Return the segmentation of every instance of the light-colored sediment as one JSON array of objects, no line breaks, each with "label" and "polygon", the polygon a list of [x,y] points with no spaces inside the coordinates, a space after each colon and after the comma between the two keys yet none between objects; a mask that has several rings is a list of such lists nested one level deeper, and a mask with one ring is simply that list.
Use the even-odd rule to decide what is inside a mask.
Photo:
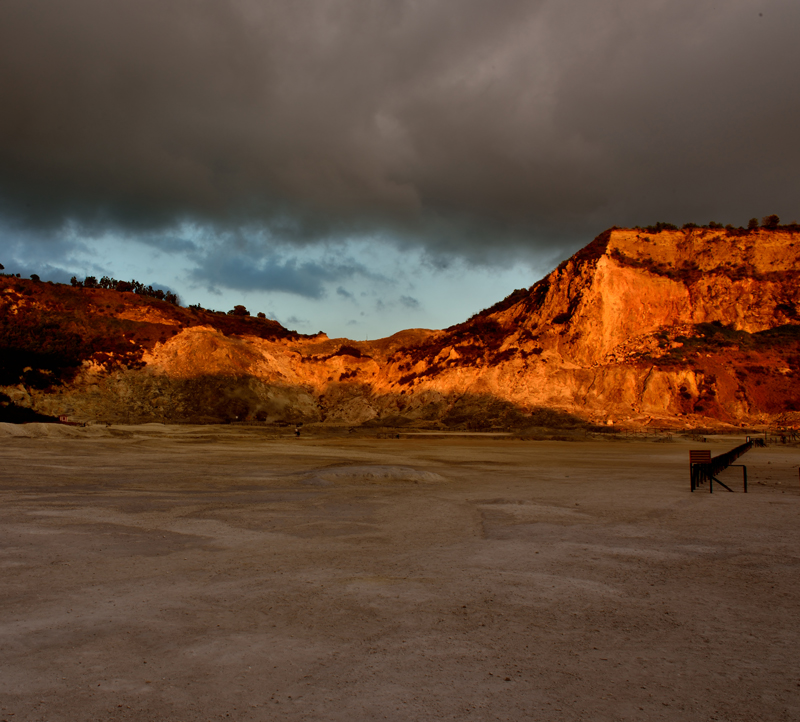
[{"label": "light-colored sediment", "polygon": [[[145,425],[92,430],[59,428],[60,437],[4,436],[0,454],[0,719],[17,720],[369,720],[472,719],[489,720],[792,720],[800,718],[796,657],[800,639],[800,554],[798,449],[779,446],[753,450],[740,459],[749,466],[750,493],[688,493],[687,451],[700,441],[531,442],[501,438],[339,438],[235,428]],[[703,445],[718,454],[740,441],[730,436]],[[725,478],[738,489],[740,469],[730,469]]]}]

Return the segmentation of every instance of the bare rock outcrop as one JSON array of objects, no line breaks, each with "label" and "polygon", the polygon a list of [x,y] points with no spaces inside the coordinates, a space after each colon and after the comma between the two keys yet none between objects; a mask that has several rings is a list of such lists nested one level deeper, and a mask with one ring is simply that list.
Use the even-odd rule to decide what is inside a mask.
[{"label": "bare rock outcrop", "polygon": [[270,320],[220,314],[110,290],[78,288],[0,277],[0,390],[11,403],[47,414],[116,421],[319,421],[343,424],[430,424],[481,427],[582,420],[596,423],[677,425],[796,423],[800,418],[800,233],[794,230],[688,228],[683,230],[610,229],[529,289],[520,290],[463,323],[441,331],[412,329],[378,341],[363,342],[297,334]]}]

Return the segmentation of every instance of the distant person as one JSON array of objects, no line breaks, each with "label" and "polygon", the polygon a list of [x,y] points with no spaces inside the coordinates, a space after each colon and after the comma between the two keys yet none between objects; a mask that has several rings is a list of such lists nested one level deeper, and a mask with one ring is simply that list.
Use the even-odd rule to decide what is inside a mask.
[{"label": "distant person", "polygon": [[298,426],[296,426],[295,431],[295,433],[294,431],[296,437],[300,437],[300,427]]}]

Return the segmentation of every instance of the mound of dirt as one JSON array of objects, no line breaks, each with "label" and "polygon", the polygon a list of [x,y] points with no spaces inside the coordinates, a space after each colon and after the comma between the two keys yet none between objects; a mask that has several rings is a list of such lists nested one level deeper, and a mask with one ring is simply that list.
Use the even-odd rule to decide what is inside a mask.
[{"label": "mound of dirt", "polygon": [[337,484],[427,484],[445,482],[446,478],[434,472],[420,470],[406,466],[382,465],[349,465],[324,468],[316,470],[304,476],[302,481],[304,485],[321,486],[330,486]]},{"label": "mound of dirt", "polygon": [[39,422],[23,424],[0,422],[0,437],[37,438],[79,438],[105,436],[109,435],[105,428],[100,426],[78,427],[52,423],[43,423]]}]

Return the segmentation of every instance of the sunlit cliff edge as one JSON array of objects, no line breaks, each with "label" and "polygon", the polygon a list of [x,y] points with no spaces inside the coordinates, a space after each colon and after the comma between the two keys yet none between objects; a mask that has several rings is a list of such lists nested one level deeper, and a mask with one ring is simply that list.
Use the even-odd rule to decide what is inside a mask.
[{"label": "sunlit cliff edge", "polygon": [[798,425],[800,421],[800,235],[796,230],[727,231],[723,229],[693,228],[654,232],[626,229],[609,229],[543,279],[456,326],[440,331],[412,329],[369,343],[296,334],[267,319],[225,315],[110,290],[77,288],[0,276],[0,390],[15,404],[49,415],[114,422],[170,421],[215,422],[245,419],[289,423],[317,421],[345,424],[421,425],[476,428],[519,426],[569,415],[588,422],[621,426]]}]

